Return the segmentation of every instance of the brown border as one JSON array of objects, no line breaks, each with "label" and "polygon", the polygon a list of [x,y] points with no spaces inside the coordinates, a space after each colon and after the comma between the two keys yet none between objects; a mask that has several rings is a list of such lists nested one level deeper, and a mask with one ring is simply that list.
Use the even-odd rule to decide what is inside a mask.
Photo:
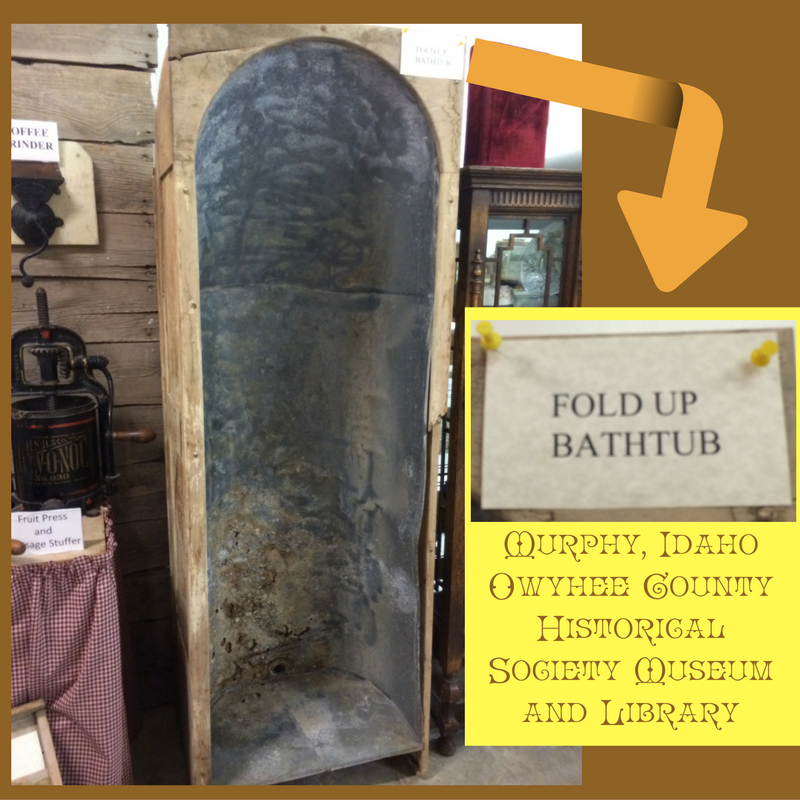
[{"label": "brown border", "polygon": [[[757,282],[726,275],[727,262],[710,265],[688,282],[685,290],[655,297],[659,302],[640,298],[634,285],[631,298],[618,293],[613,302],[585,297],[593,305],[736,306],[797,306],[800,280],[791,232],[796,224],[796,186],[790,178],[789,161],[796,149],[795,103],[786,102],[787,82],[780,77],[793,74],[796,30],[785,17],[787,4],[768,1],[757,16],[682,0],[662,6],[645,7],[630,0],[608,4],[576,0],[567,7],[528,5],[505,10],[515,23],[583,23],[584,60],[687,82],[706,90],[720,103],[726,124],[721,157],[710,206],[747,215],[761,251],[748,267],[761,273]],[[486,798],[490,797],[627,798],[796,798],[800,793],[798,770],[800,747],[596,747],[583,749],[584,766],[582,787],[395,787],[406,794],[387,792],[388,787],[368,787],[365,793],[345,787],[319,787],[317,794],[281,792],[282,796]],[[617,125],[603,115],[593,113],[591,125],[584,125],[587,218],[597,218],[597,204],[615,203],[615,192],[624,188],[646,191],[643,183],[626,185],[618,174],[608,181],[600,164],[603,159],[621,159],[629,140],[615,136],[618,127],[629,127],[642,133],[646,125],[622,121]],[[420,21],[490,21],[500,8],[451,2],[439,5],[412,3],[387,7],[397,16]],[[620,262],[618,238],[627,232],[607,229],[601,217],[587,234],[587,270],[602,268],[609,291],[626,284],[627,276],[611,275],[612,262]],[[376,8],[363,2],[342,4],[335,9],[311,2],[303,5],[270,6],[268,12],[277,21],[313,21],[334,16],[356,22],[373,17]],[[62,787],[58,796],[79,798],[140,797],[202,797],[198,787]],[[72,22],[95,22],[100,14],[112,22],[115,9],[93,1],[68,11]],[[6,791],[8,797],[54,797],[54,792],[27,786],[24,791]],[[660,174],[663,186],[664,164],[661,154],[650,149],[647,168]],[[179,3],[172,8],[184,17],[197,17],[198,6]],[[714,290],[739,286],[735,300]],[[260,787],[253,796],[277,796],[267,787]],[[758,212],[755,217],[742,207],[743,199]],[[214,787],[217,797],[232,796],[221,787]],[[3,441],[10,442],[8,426],[0,429]],[[4,288],[5,306],[10,310],[10,289]],[[750,254],[740,251],[737,257],[743,264]],[[10,660],[5,661],[2,674],[10,674]],[[602,125],[613,126],[594,140]],[[148,14],[147,7],[137,9],[140,19]],[[245,12],[267,8],[244,5]],[[768,162],[759,170],[753,160]]]}]

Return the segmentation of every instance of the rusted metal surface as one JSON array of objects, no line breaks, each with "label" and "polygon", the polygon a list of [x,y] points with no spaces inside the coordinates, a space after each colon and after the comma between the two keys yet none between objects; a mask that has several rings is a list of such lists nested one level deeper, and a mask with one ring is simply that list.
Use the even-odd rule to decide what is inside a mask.
[{"label": "rusted metal surface", "polygon": [[[377,758],[406,753],[418,748],[417,735],[403,718],[396,705],[373,685],[353,674],[334,669],[313,672],[295,678],[248,686],[222,696],[217,707],[217,736],[212,746],[216,783],[231,785],[251,785],[261,783],[264,775],[279,775],[285,781],[347,767]],[[264,748],[265,740],[272,745]]]},{"label": "rusted metal surface", "polygon": [[[306,40],[262,51],[232,75],[209,106],[200,136],[196,166],[200,256],[211,660],[212,738],[229,736],[231,696],[274,681],[302,688],[315,673],[314,692],[322,692],[336,669],[355,674],[385,695],[413,734],[420,736],[418,539],[424,498],[427,384],[434,277],[438,169],[429,123],[406,84],[380,60],[358,48],[329,41]],[[260,783],[287,779],[272,759]],[[383,754],[364,751],[367,760]]]}]

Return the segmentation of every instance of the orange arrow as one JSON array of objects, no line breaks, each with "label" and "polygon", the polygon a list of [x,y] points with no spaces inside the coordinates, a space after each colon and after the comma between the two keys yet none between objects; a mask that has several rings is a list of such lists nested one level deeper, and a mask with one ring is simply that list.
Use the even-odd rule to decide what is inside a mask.
[{"label": "orange arrow", "polygon": [[[619,191],[618,201],[655,283],[661,291],[668,292],[676,288],[746,228],[747,221],[744,217],[706,208],[717,160],[722,133],[722,116],[714,100],[695,87],[479,39],[475,43],[467,81],[476,84],[677,129],[663,194],[660,198],[629,191]],[[678,259],[668,244],[679,230],[685,254]]]}]

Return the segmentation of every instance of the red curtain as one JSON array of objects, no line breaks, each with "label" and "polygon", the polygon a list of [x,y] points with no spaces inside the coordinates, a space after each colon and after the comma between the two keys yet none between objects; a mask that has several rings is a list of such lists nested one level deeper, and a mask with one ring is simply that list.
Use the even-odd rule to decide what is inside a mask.
[{"label": "red curtain", "polygon": [[80,556],[72,559],[11,566],[11,707],[39,699],[44,699],[56,754],[64,785],[124,785],[134,783],[128,738],[142,722],[135,689],[128,631],[121,624],[113,522],[109,511],[105,514],[106,553],[92,556]]},{"label": "red curtain", "polygon": [[549,112],[549,101],[471,84],[468,88],[467,122],[465,146],[465,165],[524,167],[540,168],[544,166],[546,136]]}]

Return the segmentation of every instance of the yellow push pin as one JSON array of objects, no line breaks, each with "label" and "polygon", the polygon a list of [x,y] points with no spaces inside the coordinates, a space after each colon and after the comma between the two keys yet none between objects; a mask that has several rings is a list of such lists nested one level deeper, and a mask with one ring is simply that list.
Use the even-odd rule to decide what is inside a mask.
[{"label": "yellow push pin", "polygon": [[476,329],[481,338],[481,345],[484,350],[496,350],[500,345],[502,341],[502,337],[494,331],[490,322],[486,321],[482,321],[477,324]]},{"label": "yellow push pin", "polygon": [[768,340],[763,343],[761,347],[755,350],[751,354],[751,360],[754,365],[761,367],[765,366],[769,363],[772,356],[778,353],[779,347],[777,343],[771,340]]}]

